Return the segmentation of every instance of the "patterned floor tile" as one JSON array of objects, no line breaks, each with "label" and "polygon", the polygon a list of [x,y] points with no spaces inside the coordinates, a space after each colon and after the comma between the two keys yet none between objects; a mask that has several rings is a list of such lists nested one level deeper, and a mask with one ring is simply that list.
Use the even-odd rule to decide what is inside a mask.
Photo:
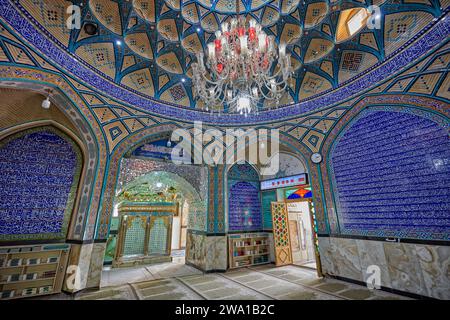
[{"label": "patterned floor tile", "polygon": [[276,267],[271,265],[237,269],[224,273],[204,274],[193,268],[180,264],[173,263],[134,268],[112,270],[107,279],[102,279],[102,283],[127,283],[125,284],[104,287],[97,291],[85,291],[71,296],[61,294],[40,298],[44,299],[68,299],[91,300],[135,299],[142,300],[199,300],[204,299],[227,300],[263,300],[272,299],[295,300],[326,300],[345,299],[378,300],[384,299],[389,300],[408,299],[404,297],[378,290],[370,290],[365,287],[335,279],[323,278],[318,278],[315,270],[293,266]]},{"label": "patterned floor tile", "polygon": [[129,285],[122,286],[109,288],[107,288],[93,292],[83,292],[79,294],[75,297],[75,300],[133,300],[137,299]]},{"label": "patterned floor tile", "polygon": [[230,298],[233,296],[238,296],[245,297],[245,299],[266,299],[268,298],[258,291],[252,290],[229,279],[219,274],[211,274],[202,277],[207,278],[208,281],[199,281],[201,277],[183,277],[177,278],[207,299],[225,299]]},{"label": "patterned floor tile", "polygon": [[152,299],[157,300],[199,300],[204,299],[194,291],[190,289],[184,285],[180,281],[176,279],[171,278],[169,279],[160,280],[145,282],[137,283],[131,285],[139,299],[144,300],[148,300]]}]

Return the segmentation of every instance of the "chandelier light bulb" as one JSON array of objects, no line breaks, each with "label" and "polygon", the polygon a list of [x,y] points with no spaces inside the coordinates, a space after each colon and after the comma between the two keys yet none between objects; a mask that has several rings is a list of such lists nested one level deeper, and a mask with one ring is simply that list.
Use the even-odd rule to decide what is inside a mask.
[{"label": "chandelier light bulb", "polygon": [[241,51],[242,54],[246,54],[248,50],[247,42],[248,36],[244,35],[240,37],[240,41]]},{"label": "chandelier light bulb", "polygon": [[286,46],[285,44],[281,44],[279,47],[279,54],[282,59],[285,56],[286,52]]},{"label": "chandelier light bulb", "polygon": [[223,22],[221,26],[222,32],[226,33],[224,32],[228,32],[228,28],[229,24],[228,22],[224,22],[224,24]]},{"label": "chandelier light bulb", "polygon": [[209,43],[208,46],[208,56],[210,59],[214,59],[215,57],[215,44],[213,43]]},{"label": "chandelier light bulb", "polygon": [[266,46],[267,45],[266,42],[266,34],[264,33],[260,33],[258,37],[259,47],[260,52],[265,52]]}]

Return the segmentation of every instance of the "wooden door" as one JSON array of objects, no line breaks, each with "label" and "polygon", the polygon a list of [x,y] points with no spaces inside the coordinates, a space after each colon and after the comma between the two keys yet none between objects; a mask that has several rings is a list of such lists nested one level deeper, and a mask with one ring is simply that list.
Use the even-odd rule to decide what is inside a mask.
[{"label": "wooden door", "polygon": [[287,208],[286,203],[282,202],[271,202],[273,228],[273,232],[275,253],[275,262],[276,266],[279,266],[292,264],[292,255],[289,232],[289,226]]}]

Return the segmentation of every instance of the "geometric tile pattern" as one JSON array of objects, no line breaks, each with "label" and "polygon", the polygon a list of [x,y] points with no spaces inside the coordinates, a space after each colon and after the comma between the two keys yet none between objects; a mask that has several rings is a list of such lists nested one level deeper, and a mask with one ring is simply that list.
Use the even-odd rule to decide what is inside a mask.
[{"label": "geometric tile pattern", "polygon": [[272,206],[272,211],[274,226],[274,231],[276,234],[275,238],[276,242],[275,241],[275,246],[279,247],[283,247],[289,245],[289,234],[287,233],[288,229],[287,222],[287,218],[285,210],[286,210],[285,206],[282,204],[273,203]]},{"label": "geometric tile pattern", "polygon": [[128,223],[127,231],[125,236],[124,243],[123,254],[127,256],[130,255],[144,255],[144,249],[146,221],[141,219],[141,217],[128,216],[127,225]]},{"label": "geometric tile pattern", "polygon": [[292,256],[290,244],[289,228],[288,223],[288,217],[287,208],[285,203],[277,202],[272,202],[271,205],[272,216],[273,226],[274,242],[275,250],[275,263],[277,266],[291,264],[292,262]]},{"label": "geometric tile pattern", "polygon": [[362,61],[363,55],[362,53],[349,52],[345,52],[343,56],[343,61],[341,67],[342,71],[343,70],[354,72],[357,72],[359,69],[361,61]]},{"label": "geometric tile pattern", "polygon": [[[191,65],[196,59],[196,53],[214,39],[220,24],[235,14],[236,4],[228,0],[206,1],[191,1],[181,5],[178,1],[166,0],[159,2],[154,0],[142,1],[125,1],[99,0],[91,1],[82,11],[81,26],[85,21],[98,24],[98,33],[87,38],[83,32],[66,28],[65,23],[69,16],[65,10],[71,1],[24,0],[14,6],[35,18],[30,18],[36,27],[41,28],[66,51],[74,54],[90,68],[124,86],[140,92],[148,97],[153,97],[178,106],[196,106],[191,79]],[[427,6],[412,2],[408,3],[408,10],[400,10],[397,4],[386,1],[379,3],[386,20],[374,37],[367,28],[362,28],[362,33],[370,36],[356,37],[340,43],[337,49],[334,45],[342,8],[326,1],[281,1],[277,2],[251,0],[240,3],[241,13],[255,18],[269,35],[274,35],[279,43],[289,43],[288,49],[296,70],[296,77],[290,86],[289,97],[280,104],[296,103],[310,97],[302,87],[308,85],[301,81],[308,72],[317,78],[323,75],[314,64],[332,56],[334,74],[328,73],[327,81],[316,84],[315,95],[338,87],[344,81],[339,75],[339,64],[335,61],[342,61],[344,51],[350,49],[362,54],[368,52],[374,55],[375,59],[363,59],[361,63],[345,63],[343,70],[359,73],[373,66],[412,38],[417,32],[446,10],[438,1],[427,2]],[[164,75],[169,79],[169,85],[158,85],[158,79]],[[358,8],[360,4],[347,1],[344,9]],[[176,95],[171,87],[175,84],[183,88]],[[153,79],[147,76],[148,69],[154,75]],[[187,96],[180,100],[183,90]]]},{"label": "geometric tile pattern", "polygon": [[166,223],[167,218],[163,217],[153,217],[151,223],[153,223],[150,232],[149,241],[148,246],[149,244],[149,254],[167,254],[168,252],[167,234],[169,231],[168,229],[169,225],[167,221]]},{"label": "geometric tile pattern", "polygon": [[[173,108],[175,105],[150,102],[143,96],[156,96],[160,98],[174,85],[178,84],[185,88],[187,97],[175,102],[171,93],[164,96],[174,103],[193,106],[194,102],[189,77],[190,64],[196,59],[178,43],[169,43],[164,40],[157,41],[158,27],[154,28],[152,19],[124,25],[133,30],[142,23],[149,29],[150,44],[158,43],[152,51],[157,56],[147,60],[135,54],[136,66],[126,68],[122,72],[122,60],[133,53],[125,42],[111,41],[111,35],[121,35],[120,21],[116,21],[117,11],[128,12],[130,21],[140,21],[136,17],[143,13],[141,3],[124,2],[119,4],[106,0],[100,1],[102,9],[97,11],[97,5],[90,4],[86,19],[104,21],[108,26],[105,30],[99,21],[100,31],[98,35],[82,40],[84,45],[101,42],[110,44],[114,47],[116,72],[113,84],[108,80],[102,78],[103,74],[95,72],[94,61],[75,61],[72,55],[76,49],[81,47],[74,36],[65,35],[70,43],[65,50],[55,44],[56,40],[63,44],[50,31],[44,39],[35,33],[34,28],[42,28],[46,33],[45,24],[39,19],[30,21],[20,16],[16,10],[40,10],[41,6],[32,7],[28,3],[32,0],[24,1],[24,6],[5,2],[0,13],[12,26],[22,32],[22,36],[33,42],[37,50],[45,51],[46,55],[55,62],[90,84],[116,98],[155,113],[188,121],[202,119],[225,124],[246,123],[256,121],[260,122],[286,118],[336,103],[385,78],[440,42],[442,35],[447,33],[448,21],[431,18],[442,15],[442,10],[437,2],[428,7],[420,7],[421,13],[414,11],[416,4],[408,4],[408,11],[398,13],[398,6],[385,1],[382,5],[384,15],[392,20],[417,15],[417,23],[413,28],[429,32],[430,36],[426,38],[414,38],[415,31],[408,30],[410,35],[398,41],[387,42],[377,50],[368,45],[359,43],[361,37],[356,37],[351,41],[341,43],[322,59],[332,57],[334,73],[320,72],[315,63],[307,63],[297,70],[290,99],[281,99],[287,103],[303,100],[300,105],[264,112],[244,119],[238,116],[211,118],[210,114],[188,109]],[[306,10],[312,4],[307,1],[297,9],[287,10],[284,4],[272,7],[279,13],[273,15],[277,24],[267,27],[266,32],[283,35],[285,27],[299,22],[303,12],[310,11],[312,15],[321,19],[316,23],[331,25],[331,39],[336,26],[339,10],[334,11],[329,15],[323,15],[328,9],[328,5],[318,10]],[[183,15],[174,18],[173,13],[179,9],[171,6],[155,7],[153,1],[148,1],[149,9],[143,16],[162,15],[161,20],[175,19],[177,32],[187,32],[186,36],[198,32],[195,25],[184,27],[180,20],[184,19]],[[357,72],[353,73],[340,69],[339,61],[343,61],[342,55],[349,50],[371,57],[363,59]],[[206,4],[195,3],[192,13],[197,12],[199,21],[215,19],[218,24],[230,15],[229,11],[222,13],[205,11]],[[294,45],[291,52],[294,62],[297,55],[303,56],[308,47],[309,40],[321,38],[317,33],[307,30],[307,35],[303,34],[302,42]],[[306,96],[303,86],[311,86],[310,82],[303,82],[304,75],[308,72],[323,77],[328,81],[314,82],[314,94],[309,88]],[[169,82],[162,87],[158,84],[160,66],[154,65],[164,60],[165,66],[172,70],[160,75],[170,75]],[[383,60],[394,47],[402,51],[391,60]],[[215,38],[212,34],[203,30],[202,42]],[[39,4],[43,3],[43,8],[50,5],[47,0],[34,0]],[[256,8],[246,6],[244,11],[253,13]],[[415,42],[416,48],[406,47],[411,42]],[[266,19],[267,14],[262,14],[258,19]],[[382,26],[379,33],[383,33],[387,24]],[[347,82],[354,77],[359,77],[357,81]],[[373,69],[374,65],[379,63],[381,67]],[[371,72],[361,73],[369,68]],[[180,77],[185,77],[186,81],[182,82]],[[180,76],[173,74],[174,69]],[[148,77],[148,72],[155,77]],[[201,22],[202,28],[207,27]],[[402,33],[402,27],[397,31]]]}]

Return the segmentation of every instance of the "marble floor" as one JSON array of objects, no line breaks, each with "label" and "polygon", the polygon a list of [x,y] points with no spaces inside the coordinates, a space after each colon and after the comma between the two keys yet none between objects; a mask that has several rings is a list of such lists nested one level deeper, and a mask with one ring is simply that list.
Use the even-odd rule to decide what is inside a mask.
[{"label": "marble floor", "polygon": [[[393,300],[409,299],[405,297],[377,290],[370,290],[365,287],[333,279],[318,278],[314,270],[295,266],[276,267],[272,265],[238,269],[223,273],[211,273],[205,274],[193,268],[179,263],[162,264],[137,268],[110,270],[104,270],[101,290],[80,293],[70,297],[69,299],[83,300],[101,300],[120,299],[143,300],[197,300],[201,299],[222,300],[346,300],[375,300],[386,299]],[[53,297],[58,300],[58,295]]]},{"label": "marble floor", "polygon": [[299,266],[305,267],[313,269],[317,269],[317,266],[315,261],[311,262],[301,263],[299,263],[294,262],[293,264]]},{"label": "marble floor", "polygon": [[101,284],[101,288],[146,281],[156,280],[173,277],[180,277],[190,275],[200,275],[204,273],[195,268],[185,265],[184,257],[173,258],[173,263],[164,263],[152,265],[129,268],[117,268],[112,269],[107,266],[102,273]]}]

